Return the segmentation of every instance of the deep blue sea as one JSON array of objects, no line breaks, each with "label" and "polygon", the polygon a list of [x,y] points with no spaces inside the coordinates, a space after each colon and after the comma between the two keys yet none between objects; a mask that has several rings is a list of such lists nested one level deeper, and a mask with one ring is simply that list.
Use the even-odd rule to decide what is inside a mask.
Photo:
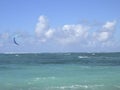
[{"label": "deep blue sea", "polygon": [[40,54],[0,54],[0,90],[120,90],[120,53],[42,53]]}]

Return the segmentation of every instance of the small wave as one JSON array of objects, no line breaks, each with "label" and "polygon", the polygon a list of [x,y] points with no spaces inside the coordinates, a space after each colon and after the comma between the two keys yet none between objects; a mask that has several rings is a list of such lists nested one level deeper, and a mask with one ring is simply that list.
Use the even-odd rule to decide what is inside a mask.
[{"label": "small wave", "polygon": [[91,57],[85,56],[78,56],[78,58],[89,58]]},{"label": "small wave", "polygon": [[58,89],[81,89],[79,88],[83,89],[87,89],[94,88],[103,87],[105,85],[73,85],[69,86],[63,86],[53,87],[51,88]]},{"label": "small wave", "polygon": [[32,80],[34,81],[44,80],[51,79],[55,79],[55,77],[37,77]]},{"label": "small wave", "polygon": [[18,57],[20,55],[16,54],[15,56]]},{"label": "small wave", "polygon": [[37,78],[33,78],[31,79],[26,81],[28,85],[32,85],[38,82],[46,80],[54,80],[56,78],[54,77],[35,77]]},{"label": "small wave", "polygon": [[68,56],[72,54],[70,53],[66,53],[63,55],[68,55]]}]

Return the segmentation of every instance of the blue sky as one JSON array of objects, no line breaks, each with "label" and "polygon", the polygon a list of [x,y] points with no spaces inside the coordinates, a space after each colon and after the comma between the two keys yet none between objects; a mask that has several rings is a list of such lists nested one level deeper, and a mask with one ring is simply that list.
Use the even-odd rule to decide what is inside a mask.
[{"label": "blue sky", "polygon": [[[11,52],[64,52],[110,52],[114,51],[119,52],[120,50],[120,35],[120,11],[120,1],[118,0],[0,0],[0,53]],[[14,44],[13,39],[15,37],[17,42],[20,44],[19,46]]]}]

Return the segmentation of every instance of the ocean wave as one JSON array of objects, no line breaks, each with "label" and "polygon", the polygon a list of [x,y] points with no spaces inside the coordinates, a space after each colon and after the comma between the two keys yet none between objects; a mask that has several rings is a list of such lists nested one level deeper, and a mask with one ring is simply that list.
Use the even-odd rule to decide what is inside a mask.
[{"label": "ocean wave", "polygon": [[67,89],[92,89],[102,87],[105,85],[72,85],[70,86],[63,86],[51,87],[54,89],[58,89],[62,90]]},{"label": "ocean wave", "polygon": [[91,57],[85,56],[78,56],[78,58],[89,58]]},{"label": "ocean wave", "polygon": [[34,81],[45,80],[52,79],[52,80],[56,78],[54,77],[37,77],[32,80]]},{"label": "ocean wave", "polygon": [[64,55],[68,55],[67,56],[71,55],[71,53],[64,53]]},{"label": "ocean wave", "polygon": [[33,78],[29,80],[27,80],[27,84],[30,85],[32,85],[41,81],[48,80],[53,80],[57,77],[35,77],[37,78]]},{"label": "ocean wave", "polygon": [[110,53],[103,54],[105,53],[52,53],[54,54],[47,53],[44,53],[40,54],[13,54],[11,55],[7,54],[9,55],[0,54],[0,64],[3,65],[14,64],[19,65],[17,64],[22,65],[34,65],[49,64],[76,64],[97,66],[99,65],[104,66],[102,65],[107,66],[119,66],[120,64],[120,53],[116,54]]},{"label": "ocean wave", "polygon": [[17,57],[20,55],[16,54],[14,55]]}]

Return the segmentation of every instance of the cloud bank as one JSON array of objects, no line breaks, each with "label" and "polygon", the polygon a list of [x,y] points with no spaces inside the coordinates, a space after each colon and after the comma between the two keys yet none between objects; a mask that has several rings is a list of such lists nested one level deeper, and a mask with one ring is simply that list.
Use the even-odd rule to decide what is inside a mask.
[{"label": "cloud bank", "polygon": [[[27,48],[28,48],[28,52],[32,48],[34,52],[36,50],[41,51],[42,48],[44,52],[46,50],[51,51],[60,51],[62,48],[63,50],[64,51],[78,51],[83,50],[81,51],[88,50],[85,48],[89,48],[89,50],[91,50],[90,48],[93,48],[95,52],[96,50],[96,49],[100,50],[102,47],[105,51],[106,47],[108,49],[114,46],[116,43],[114,36],[115,34],[117,22],[116,20],[110,21],[106,21],[106,22],[102,24],[98,27],[95,24],[94,26],[89,24],[66,24],[60,27],[55,28],[51,28],[50,24],[49,23],[49,19],[48,21],[47,17],[42,15],[43,16],[39,16],[38,21],[35,27],[34,33],[36,34],[34,35],[29,35],[29,33],[11,33],[13,34],[7,33],[1,33],[0,36],[0,46],[1,48],[8,44],[14,46],[15,46],[12,41],[12,38],[16,35],[18,36],[17,40],[20,42],[22,47]],[[97,29],[95,28],[96,26],[97,28]],[[38,49],[35,49],[36,48]]]},{"label": "cloud bank", "polygon": [[93,31],[91,30],[95,27],[94,26],[90,26],[81,24],[70,24],[72,25],[68,24],[61,26],[63,27],[55,28],[51,28],[48,22],[48,20],[45,16],[41,16],[38,18],[38,22],[35,29],[35,33],[37,38],[42,42],[47,42],[47,40],[52,38],[52,40],[56,41],[56,42],[61,44],[62,45],[67,45],[77,43],[79,42],[79,44],[87,44],[89,45],[90,43],[94,45],[100,43],[98,44],[103,44],[104,42],[104,46],[106,44],[108,44],[109,40],[110,42],[112,38],[113,40],[115,29],[116,31],[116,23],[118,23],[114,20],[115,21],[108,21],[102,25],[101,26],[98,30]]}]

